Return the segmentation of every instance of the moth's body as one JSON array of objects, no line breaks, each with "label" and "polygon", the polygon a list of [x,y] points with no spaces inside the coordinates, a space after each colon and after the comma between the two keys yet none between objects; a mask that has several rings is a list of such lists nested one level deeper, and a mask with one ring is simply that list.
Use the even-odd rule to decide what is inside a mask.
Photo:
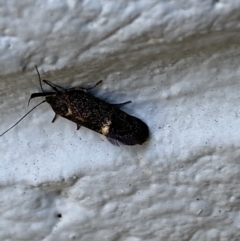
[{"label": "moth's body", "polygon": [[50,105],[55,113],[77,124],[77,130],[82,126],[104,135],[112,142],[114,143],[114,140],[118,141],[126,145],[132,145],[141,144],[146,141],[149,134],[148,128],[144,122],[137,118],[127,114],[119,109],[118,105],[111,104],[93,96],[88,93],[84,90],[80,89],[81,90],[66,90],[66,92],[53,93],[52,95],[47,95],[46,100]]},{"label": "moth's body", "polygon": [[16,125],[38,106],[45,102],[49,103],[55,113],[55,116],[52,121],[53,123],[58,115],[76,123],[78,129],[82,126],[104,135],[112,143],[117,145],[121,143],[125,145],[130,145],[143,144],[148,139],[149,135],[148,126],[143,121],[120,110],[120,108],[126,104],[131,103],[131,101],[117,104],[111,104],[91,95],[88,91],[96,87],[101,81],[89,88],[75,88],[65,89],[60,86],[54,84],[47,80],[43,80],[43,82],[50,86],[54,90],[51,92],[46,92],[43,90],[41,78],[36,65],[35,65],[38,74],[40,86],[43,92],[38,93],[33,93],[30,98],[29,101],[34,98],[39,97],[45,97],[45,100],[34,107],[12,126],[3,133],[0,136],[2,136]]}]

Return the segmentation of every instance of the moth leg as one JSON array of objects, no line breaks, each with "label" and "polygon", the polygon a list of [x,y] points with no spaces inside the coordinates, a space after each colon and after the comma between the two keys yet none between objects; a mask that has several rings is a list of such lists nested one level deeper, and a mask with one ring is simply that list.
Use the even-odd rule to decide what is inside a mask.
[{"label": "moth leg", "polygon": [[77,130],[79,130],[81,126],[80,124],[77,124]]},{"label": "moth leg", "polygon": [[43,80],[43,82],[50,86],[51,88],[57,92],[59,92],[59,89],[58,91],[57,87],[63,89],[65,91],[62,87],[56,85],[47,80]]},{"label": "moth leg", "polygon": [[85,88],[77,87],[72,87],[74,88],[70,88],[66,90],[64,91],[67,91],[78,90],[86,92],[86,89]]},{"label": "moth leg", "polygon": [[86,91],[90,90],[94,88],[101,83],[102,83],[102,80],[101,80],[98,82],[93,86],[88,88],[76,87],[70,88],[64,91],[80,90],[81,91],[88,92]]},{"label": "moth leg", "polygon": [[62,87],[58,85],[54,84],[48,80],[43,80],[46,84],[50,84],[55,87],[58,88],[62,89],[64,91],[66,90]]},{"label": "moth leg", "polygon": [[54,123],[58,116],[56,113],[53,119],[52,118],[52,123]]},{"label": "moth leg", "polygon": [[103,82],[101,79],[100,81],[95,84],[94,86],[87,88],[86,89],[87,91],[93,89]]},{"label": "moth leg", "polygon": [[132,101],[129,101],[125,102],[117,104],[112,104],[114,107],[118,107],[119,108],[127,104],[132,103]]}]

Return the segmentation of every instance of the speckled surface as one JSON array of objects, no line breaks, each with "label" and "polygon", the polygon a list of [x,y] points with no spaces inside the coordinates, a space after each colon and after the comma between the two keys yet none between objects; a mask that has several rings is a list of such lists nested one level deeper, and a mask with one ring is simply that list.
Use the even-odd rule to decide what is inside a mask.
[{"label": "speckled surface", "polygon": [[239,89],[240,37],[239,29],[240,1],[143,1],[59,1],[25,1],[12,1],[1,1],[0,56],[0,109],[1,117],[0,134],[40,101],[35,99],[28,108],[26,104],[31,93],[40,91],[34,65],[38,65],[43,78],[63,86],[90,85],[103,78],[103,84],[92,93],[113,103],[131,100],[133,103],[124,107],[125,111],[142,119],[148,124],[151,132],[151,139],[142,146],[129,147],[112,145],[102,136],[83,128],[76,132],[76,125],[60,118],[52,125],[53,112],[47,104],[40,106],[15,128],[0,138],[0,241],[64,241],[68,240],[155,241],[199,241],[240,241],[240,235],[240,154],[239,107],[240,93]]}]

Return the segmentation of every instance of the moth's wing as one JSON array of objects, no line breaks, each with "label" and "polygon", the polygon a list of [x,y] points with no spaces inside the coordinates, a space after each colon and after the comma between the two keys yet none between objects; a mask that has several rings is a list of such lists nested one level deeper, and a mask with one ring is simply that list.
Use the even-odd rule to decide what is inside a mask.
[{"label": "moth's wing", "polygon": [[113,139],[114,138],[107,137],[108,141],[112,144],[116,146],[120,146],[122,143],[117,140]]}]

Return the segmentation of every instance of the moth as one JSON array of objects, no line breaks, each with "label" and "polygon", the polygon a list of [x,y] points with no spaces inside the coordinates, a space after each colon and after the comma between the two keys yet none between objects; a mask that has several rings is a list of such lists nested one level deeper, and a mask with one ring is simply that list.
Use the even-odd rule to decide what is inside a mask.
[{"label": "moth", "polygon": [[[147,125],[143,121],[136,117],[129,115],[120,109],[125,105],[131,103],[131,101],[115,104],[109,103],[92,95],[89,91],[93,89],[103,81],[100,81],[91,87],[87,88],[77,87],[66,89],[47,80],[42,80],[39,73],[37,66],[35,66],[38,76],[39,82],[42,92],[31,94],[28,104],[32,98],[45,97],[45,100],[44,100],[35,106],[28,112],[16,123],[2,134],[2,136],[16,125],[32,111],[40,105],[45,102],[49,104],[55,113],[55,115],[52,121],[53,123],[59,115],[77,124],[77,131],[82,126],[94,131],[105,136],[112,144],[117,145],[121,144],[130,146],[139,144],[140,145],[144,143],[149,137],[149,130]],[[43,82],[51,87],[52,91],[44,91],[41,83]]]}]

